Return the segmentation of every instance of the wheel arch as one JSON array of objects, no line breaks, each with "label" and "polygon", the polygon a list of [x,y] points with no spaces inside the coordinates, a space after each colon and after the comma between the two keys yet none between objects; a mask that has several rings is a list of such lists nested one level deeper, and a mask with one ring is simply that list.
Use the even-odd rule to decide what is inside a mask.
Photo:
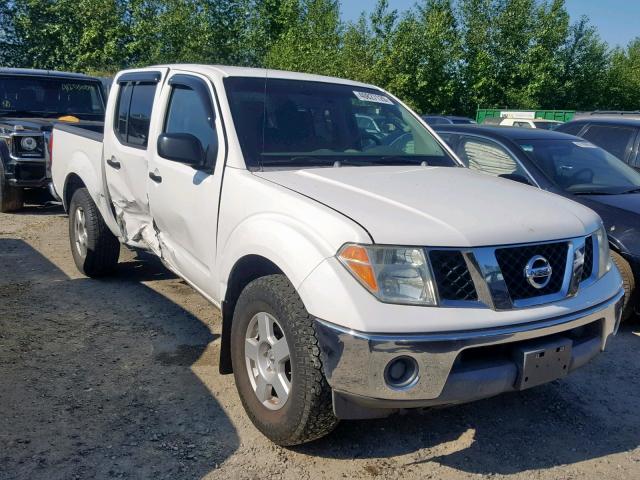
[{"label": "wheel arch", "polygon": [[248,254],[238,259],[232,268],[228,279],[226,293],[221,305],[222,321],[221,347],[220,349],[219,370],[221,374],[229,374],[233,373],[231,357],[231,327],[236,304],[239,297],[243,289],[251,282],[257,279],[268,275],[279,274],[284,274],[281,268],[272,261],[264,256],[255,254]]},{"label": "wheel arch", "polygon": [[75,173],[70,173],[65,180],[62,197],[64,209],[68,212],[70,203],[74,193],[81,188],[86,188],[86,185],[79,175]]}]

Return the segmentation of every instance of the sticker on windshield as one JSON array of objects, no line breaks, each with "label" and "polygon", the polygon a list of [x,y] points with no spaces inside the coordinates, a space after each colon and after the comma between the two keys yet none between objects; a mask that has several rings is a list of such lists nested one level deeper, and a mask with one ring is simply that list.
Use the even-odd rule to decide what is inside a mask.
[{"label": "sticker on windshield", "polygon": [[597,148],[595,145],[585,141],[576,141],[572,142],[577,146],[583,148]]},{"label": "sticker on windshield", "polygon": [[354,94],[359,100],[369,102],[379,103],[393,105],[393,103],[390,99],[383,95],[380,95],[367,92],[353,91]]}]

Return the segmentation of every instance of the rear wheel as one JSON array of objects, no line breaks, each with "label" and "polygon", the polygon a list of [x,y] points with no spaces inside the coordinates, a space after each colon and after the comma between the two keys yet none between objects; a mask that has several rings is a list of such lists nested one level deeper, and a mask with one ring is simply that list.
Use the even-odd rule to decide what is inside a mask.
[{"label": "rear wheel", "polygon": [[623,280],[623,286],[625,293],[625,301],[623,310],[622,319],[626,320],[631,317],[634,312],[635,304],[635,279],[630,264],[618,253],[612,250],[611,255],[612,259],[619,271]]},{"label": "rear wheel", "polygon": [[24,203],[23,196],[23,189],[19,187],[10,186],[6,180],[4,167],[0,159],[0,212],[5,213],[16,211],[21,209]]},{"label": "rear wheel", "polygon": [[84,274],[90,277],[98,277],[111,273],[115,268],[119,259],[120,245],[118,238],[114,236],[105,223],[98,209],[86,188],[80,188],[74,192],[69,209],[69,235],[72,253],[77,268]]},{"label": "rear wheel", "polygon": [[253,281],[241,293],[234,312],[231,337],[232,362],[236,385],[245,410],[256,427],[273,442],[285,446],[300,444],[320,438],[333,430],[339,421],[333,414],[331,390],[323,374],[319,348],[312,321],[294,288],[284,275],[270,275]]}]

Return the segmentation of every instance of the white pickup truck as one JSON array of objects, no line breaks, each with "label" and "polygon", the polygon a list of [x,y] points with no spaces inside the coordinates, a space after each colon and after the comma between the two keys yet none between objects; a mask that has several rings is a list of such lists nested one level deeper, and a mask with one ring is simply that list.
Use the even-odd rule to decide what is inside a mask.
[{"label": "white pickup truck", "polygon": [[[597,356],[619,325],[623,293],[620,275],[610,260],[606,236],[598,215],[578,204],[534,188],[467,170],[444,143],[398,99],[377,87],[340,79],[268,70],[196,65],[168,65],[120,72],[109,97],[103,134],[67,125],[56,125],[52,141],[52,171],[55,188],[69,214],[71,248],[78,268],[88,276],[102,276],[116,269],[121,243],[151,251],[222,311],[220,371],[234,374],[239,395],[254,425],[277,444],[291,445],[313,440],[330,432],[340,419],[378,418],[401,409],[459,403],[536,386],[562,377]],[[358,126],[358,117],[372,117],[381,128],[376,133]]]}]

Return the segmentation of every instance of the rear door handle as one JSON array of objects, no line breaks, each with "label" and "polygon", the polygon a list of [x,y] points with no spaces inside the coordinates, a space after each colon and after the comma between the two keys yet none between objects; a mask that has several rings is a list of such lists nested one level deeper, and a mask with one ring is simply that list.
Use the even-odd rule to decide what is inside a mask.
[{"label": "rear door handle", "polygon": [[109,159],[107,159],[107,164],[113,168],[117,170],[118,170],[121,168],[121,164],[114,158],[116,157],[112,157]]},{"label": "rear door handle", "polygon": [[150,179],[156,183],[161,183],[162,181],[162,177],[152,172],[149,172],[148,175]]}]

